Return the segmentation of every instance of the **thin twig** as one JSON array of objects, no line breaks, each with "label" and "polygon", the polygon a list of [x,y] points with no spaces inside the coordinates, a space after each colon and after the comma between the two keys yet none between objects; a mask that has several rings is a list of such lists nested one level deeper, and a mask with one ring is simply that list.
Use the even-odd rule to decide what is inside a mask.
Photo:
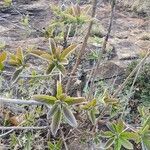
[{"label": "thin twig", "polygon": [[0,139],[1,138],[9,134],[15,130],[13,129],[9,130],[9,131],[4,133],[0,135]]},{"label": "thin twig", "polygon": [[50,106],[48,104],[40,102],[33,100],[27,100],[13,99],[9,99],[0,97],[0,103],[7,103],[20,104],[34,105],[44,105],[48,108],[50,108]]},{"label": "thin twig", "polygon": [[8,127],[0,127],[0,130],[40,130],[50,128],[47,126],[35,127],[33,126],[27,127],[15,126],[12,126]]},{"label": "thin twig", "polygon": [[132,77],[139,68],[139,67],[143,65],[143,64],[150,55],[150,50],[148,50],[147,54],[145,56],[139,63],[135,68],[129,75],[122,84],[116,91],[113,95],[113,97],[116,97],[118,95],[120,91],[122,91],[125,86],[130,78]]},{"label": "thin twig", "polygon": [[113,0],[111,10],[111,14],[110,21],[107,34],[106,35],[103,43],[102,50],[103,51],[99,51],[99,55],[98,60],[96,67],[94,65],[93,68],[92,73],[91,86],[89,92],[90,90],[88,97],[90,99],[91,99],[93,94],[94,88],[94,83],[98,70],[99,67],[101,63],[101,55],[106,53],[106,48],[107,44],[110,34],[112,26],[114,15],[115,8],[116,2],[116,0]]},{"label": "thin twig", "polygon": [[61,129],[61,136],[66,150],[69,150],[67,146],[66,142],[63,131]]},{"label": "thin twig", "polygon": [[[90,35],[91,30],[93,23],[93,19],[92,19],[89,24],[88,30],[84,38],[84,41],[83,41],[81,49],[78,54],[76,62],[73,68],[70,76],[74,75],[76,71],[79,64],[80,64],[82,55],[84,54],[85,48],[86,48],[88,39]],[[91,17],[94,18],[96,12],[97,0],[93,0],[92,14]],[[68,82],[67,82],[65,91],[67,92],[69,88],[71,81],[71,77],[69,77]]]}]

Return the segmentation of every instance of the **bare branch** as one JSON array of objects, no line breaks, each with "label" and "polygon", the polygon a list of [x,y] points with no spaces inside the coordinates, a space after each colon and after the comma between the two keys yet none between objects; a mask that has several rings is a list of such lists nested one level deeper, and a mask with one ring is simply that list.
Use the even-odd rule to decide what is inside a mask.
[{"label": "bare branch", "polygon": [[20,104],[34,105],[45,105],[49,110],[50,108],[50,106],[48,104],[40,102],[33,100],[27,100],[13,99],[9,99],[0,97],[0,103],[7,103]]},{"label": "bare branch", "polygon": [[48,126],[34,127],[35,126],[26,127],[16,126],[13,126],[9,127],[0,127],[0,130],[40,130],[50,128]]},{"label": "bare branch", "polygon": [[[86,48],[88,39],[90,35],[91,29],[93,24],[93,20],[91,20],[89,24],[89,25],[86,35],[85,35],[83,43],[81,49],[78,54],[76,62],[70,75],[70,76],[74,75],[76,71],[79,64],[80,64],[82,55],[84,54],[85,48]],[[92,14],[91,17],[94,18],[96,12],[97,0],[93,0]],[[71,80],[71,77],[69,77],[68,82],[67,82],[65,91],[67,92],[69,88]]]},{"label": "bare branch", "polygon": [[122,89],[123,91],[123,89],[127,83],[128,81],[135,73],[139,68],[142,64],[143,66],[143,64],[150,55],[150,50],[148,50],[147,54],[145,56],[139,63],[135,68],[129,75],[122,84],[116,91],[113,95],[113,97],[116,97],[119,93]]}]

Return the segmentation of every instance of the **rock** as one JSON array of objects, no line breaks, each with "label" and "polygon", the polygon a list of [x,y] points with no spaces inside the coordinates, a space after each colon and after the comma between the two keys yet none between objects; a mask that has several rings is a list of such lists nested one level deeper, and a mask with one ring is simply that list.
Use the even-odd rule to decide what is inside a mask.
[{"label": "rock", "polygon": [[140,39],[137,43],[136,41],[136,45],[142,50],[148,50],[150,47],[150,41],[146,40],[145,41],[141,40]]},{"label": "rock", "polygon": [[0,25],[0,33],[9,31],[10,30],[6,27]]},{"label": "rock", "polygon": [[138,39],[141,40],[145,40],[143,41],[147,40],[145,41],[150,41],[150,33],[145,32],[140,34]]},{"label": "rock", "polygon": [[124,74],[124,68],[121,67],[117,65],[113,62],[110,61],[110,62],[105,63],[101,65],[97,71],[97,74],[96,81],[103,79],[110,79],[116,76],[118,76]]},{"label": "rock", "polygon": [[122,49],[117,49],[117,55],[119,60],[130,60],[138,58],[138,56],[137,52],[130,48],[120,48]]},{"label": "rock", "polygon": [[120,39],[127,39],[130,33],[129,31],[123,31],[125,32],[120,32],[116,34],[116,37]]}]

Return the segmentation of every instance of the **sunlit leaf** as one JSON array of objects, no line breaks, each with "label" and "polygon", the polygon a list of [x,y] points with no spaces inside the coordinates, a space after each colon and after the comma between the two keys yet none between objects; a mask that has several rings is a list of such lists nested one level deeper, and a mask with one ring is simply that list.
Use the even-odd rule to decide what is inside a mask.
[{"label": "sunlit leaf", "polygon": [[121,144],[127,149],[133,149],[133,147],[132,143],[125,139],[120,138]]},{"label": "sunlit leaf", "polygon": [[62,84],[58,81],[57,82],[57,94],[56,96],[58,99],[63,92]]},{"label": "sunlit leaf", "polygon": [[62,108],[65,120],[67,121],[67,123],[73,127],[77,127],[77,122],[72,112],[67,106],[63,106]]},{"label": "sunlit leaf", "polygon": [[96,99],[92,99],[94,100],[88,102],[87,104],[82,107],[83,109],[87,110],[92,108],[95,107],[97,102]]},{"label": "sunlit leaf", "polygon": [[62,94],[57,98],[60,99],[61,101],[65,101],[65,100],[67,96],[67,95],[68,94],[64,93]]},{"label": "sunlit leaf", "polygon": [[23,61],[23,52],[20,46],[17,50],[16,55],[17,59],[19,59],[22,64]]},{"label": "sunlit leaf", "polygon": [[1,62],[5,61],[7,57],[7,53],[6,52],[2,52],[0,55],[0,62]]},{"label": "sunlit leaf", "polygon": [[18,61],[12,60],[11,59],[8,63],[12,66],[19,66],[19,65]]},{"label": "sunlit leaf", "polygon": [[32,98],[37,101],[44,102],[50,104],[54,104],[57,100],[55,97],[47,95],[33,95]]},{"label": "sunlit leaf", "polygon": [[116,126],[117,132],[120,133],[122,132],[124,128],[124,124],[122,120],[118,120],[118,122]]},{"label": "sunlit leaf", "polygon": [[12,0],[4,0],[4,5],[6,6],[10,6],[12,4]]},{"label": "sunlit leaf", "polygon": [[0,71],[2,71],[4,67],[4,66],[1,62],[0,64]]},{"label": "sunlit leaf", "polygon": [[39,56],[45,60],[50,61],[52,61],[53,58],[52,55],[51,55],[47,53],[41,55]]},{"label": "sunlit leaf", "polygon": [[37,56],[40,56],[44,54],[48,54],[44,51],[40,50],[32,50],[30,54]]},{"label": "sunlit leaf", "polygon": [[69,61],[66,59],[62,59],[61,62],[61,64],[65,65],[68,64]]},{"label": "sunlit leaf", "polygon": [[111,130],[114,134],[116,131],[116,127],[114,123],[107,123],[106,125],[110,131]]},{"label": "sunlit leaf", "polygon": [[69,105],[78,104],[86,101],[84,97],[73,97],[67,96],[65,100],[64,101]]},{"label": "sunlit leaf", "polygon": [[114,134],[110,131],[101,131],[100,134],[101,137],[105,138],[109,138],[114,136]]},{"label": "sunlit leaf", "polygon": [[138,133],[126,131],[124,132],[122,132],[120,136],[124,139],[137,140],[135,141],[139,140],[140,137],[139,137]]},{"label": "sunlit leaf", "polygon": [[25,15],[27,16],[23,16],[21,22],[23,26],[27,27],[29,24],[29,15]]},{"label": "sunlit leaf", "polygon": [[114,145],[114,150],[120,150],[122,145],[120,140],[118,139],[116,139]]},{"label": "sunlit leaf", "polygon": [[57,112],[53,115],[52,120],[51,127],[51,131],[54,136],[56,136],[56,134],[60,126],[61,121],[62,117],[62,115],[61,108],[59,107],[57,107]]},{"label": "sunlit leaf", "polygon": [[64,50],[63,51],[61,54],[60,58],[63,59],[67,57],[70,53],[76,49],[77,45],[73,44],[74,45],[71,45]]}]

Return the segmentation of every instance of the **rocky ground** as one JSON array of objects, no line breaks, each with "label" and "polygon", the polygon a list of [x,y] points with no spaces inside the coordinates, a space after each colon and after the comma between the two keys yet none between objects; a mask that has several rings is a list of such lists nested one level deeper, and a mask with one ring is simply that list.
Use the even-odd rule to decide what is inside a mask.
[{"label": "rocky ground", "polygon": [[[28,1],[27,3],[18,1],[14,2],[13,6],[9,8],[0,8],[0,42],[6,42],[6,48],[8,51],[12,51],[16,49],[16,48],[20,46],[24,48],[31,46],[44,49],[47,46],[43,37],[40,31],[42,31],[45,26],[48,25],[51,19],[51,12],[49,6],[51,3],[47,0],[40,0],[36,1]],[[120,8],[118,3],[118,5],[116,8],[112,29],[111,35],[109,40],[109,44],[114,47],[116,53],[116,57],[112,61],[116,64],[122,67],[126,66],[126,62],[130,60],[139,58],[139,54],[149,49],[150,47],[150,20],[149,16],[143,17],[138,15],[133,12],[127,12]],[[96,17],[98,20],[99,25],[100,23],[100,28],[95,29],[101,33],[103,30],[103,34],[105,35],[108,27],[110,15],[110,5],[106,4],[99,4]],[[29,14],[30,22],[31,29],[29,34],[26,30],[21,24],[21,20],[23,16]],[[100,44],[96,46],[101,46]]]},{"label": "rocky ground", "polygon": [[[47,26],[51,20],[52,13],[49,7],[52,3],[58,4],[59,0],[54,0],[51,2],[48,0],[19,1],[15,0],[13,6],[8,8],[2,6],[2,2],[0,0],[0,43],[6,43],[5,49],[10,52],[15,51],[20,45],[24,50],[28,47],[34,47],[38,49],[47,49],[48,44],[42,34],[43,28]],[[150,16],[140,16],[135,13],[130,11],[126,11],[118,4],[117,4],[114,16],[113,24],[111,33],[110,38],[108,44],[108,49],[113,49],[115,54],[108,62],[99,68],[99,74],[100,78],[109,78],[115,74],[122,74],[128,63],[135,59],[139,59],[141,54],[149,49],[150,49]],[[110,5],[107,3],[98,4],[97,13],[96,17],[98,21],[98,25],[96,28],[96,34],[101,35],[98,40],[103,40],[104,36],[106,35],[110,17]],[[30,29],[28,30],[22,25],[21,20],[24,15],[29,15],[30,21]],[[97,49],[101,48],[101,44],[98,44],[93,42],[88,45],[88,47],[92,46],[92,49]],[[77,147],[79,141],[75,141],[75,147],[73,143],[72,144],[71,150],[78,149],[82,150],[83,146]],[[94,32],[95,35],[95,31],[91,31]],[[89,50],[87,47],[87,51]]]}]

